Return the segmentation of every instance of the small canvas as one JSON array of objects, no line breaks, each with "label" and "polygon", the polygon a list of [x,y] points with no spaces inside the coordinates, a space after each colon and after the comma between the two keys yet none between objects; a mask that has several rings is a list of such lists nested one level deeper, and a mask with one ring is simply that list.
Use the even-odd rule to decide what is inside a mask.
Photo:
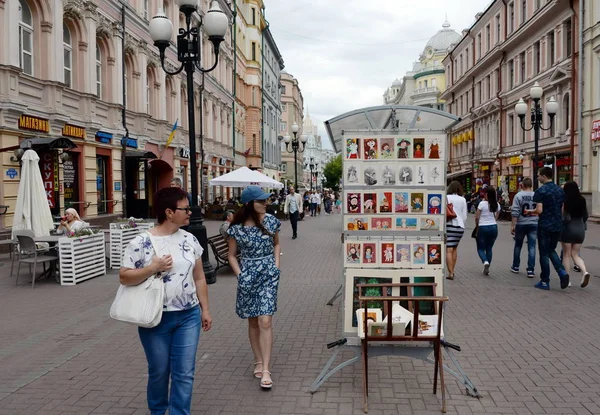
[{"label": "small canvas", "polygon": [[418,231],[418,217],[399,216],[395,216],[395,230],[404,231]]},{"label": "small canvas", "polygon": [[363,138],[363,160],[375,160],[379,158],[378,142],[377,138]]},{"label": "small canvas", "polygon": [[427,244],[427,265],[431,266],[442,265],[442,244]]},{"label": "small canvas", "polygon": [[393,204],[392,197],[393,192],[392,192],[383,191],[378,193],[378,208],[377,208],[379,213],[392,213]]},{"label": "small canvas", "polygon": [[394,138],[379,138],[380,159],[394,159],[395,157],[394,146]]},{"label": "small canvas", "polygon": [[[427,336],[437,336],[439,319],[439,315],[419,315],[419,322],[418,335]],[[443,328],[442,331],[443,334]]]},{"label": "small canvas", "polygon": [[394,242],[381,242],[380,251],[380,266],[387,266],[392,267],[394,264]]},{"label": "small canvas", "polygon": [[426,163],[420,163],[415,165],[413,169],[415,174],[414,181],[415,184],[420,186],[427,185],[429,184],[428,167],[430,166]]},{"label": "small canvas", "polygon": [[377,257],[378,252],[376,243],[367,243],[363,243],[362,265],[373,266],[378,265]]},{"label": "small canvas", "polygon": [[364,193],[363,196],[363,213],[368,214],[374,214],[378,213],[378,207],[377,203],[378,199],[377,197],[377,193],[373,192],[374,193],[368,192],[370,193]]},{"label": "small canvas", "polygon": [[444,216],[438,215],[435,216],[431,215],[430,216],[422,217],[420,219],[420,230],[427,230],[438,231],[443,230],[441,226],[442,221]]},{"label": "small canvas", "polygon": [[444,140],[437,137],[428,137],[426,141],[426,158],[432,160],[444,160],[443,145]]},{"label": "small canvas", "polygon": [[361,196],[362,196],[360,192],[349,192],[347,194],[346,213],[353,214],[358,214],[362,213]]},{"label": "small canvas", "polygon": [[349,231],[364,231],[369,230],[369,218],[367,217],[352,217],[348,216],[350,217],[346,217],[346,229]]},{"label": "small canvas", "polygon": [[[382,310],[377,308],[367,308],[367,320],[368,324],[372,322],[372,323],[381,322],[382,318]],[[356,317],[357,327],[359,337],[364,338],[364,308],[358,308],[355,313],[356,313]]]},{"label": "small canvas", "polygon": [[361,183],[362,174],[361,163],[359,162],[355,162],[349,161],[345,163],[344,185],[360,185]]},{"label": "small canvas", "polygon": [[414,138],[413,141],[413,146],[412,150],[413,158],[416,159],[424,159],[425,157],[425,139],[423,138]]},{"label": "small canvas", "polygon": [[422,192],[411,192],[410,201],[410,213],[424,213],[424,193]]},{"label": "small canvas", "polygon": [[360,265],[361,253],[361,248],[362,246],[360,242],[353,242],[345,241],[345,253],[346,251],[345,262],[346,266],[356,266]]},{"label": "small canvas", "polygon": [[427,172],[429,180],[428,181],[430,185],[443,185],[443,164],[439,163],[430,163],[428,167],[428,172]]},{"label": "small canvas", "polygon": [[392,226],[393,220],[391,217],[378,216],[375,216],[371,217],[371,230],[384,230],[382,231],[392,230]]},{"label": "small canvas", "polygon": [[408,192],[394,192],[394,213],[408,213],[410,204],[410,197]]},{"label": "small canvas", "polygon": [[412,246],[412,262],[414,266],[425,266],[427,258],[426,249],[425,244],[421,243],[413,243]]},{"label": "small canvas", "polygon": [[406,163],[402,164],[398,170],[398,184],[404,186],[409,186],[414,184],[414,172],[413,165]]},{"label": "small canvas", "polygon": [[412,143],[410,138],[399,138],[398,137],[396,146],[397,150],[397,158],[400,159],[407,159],[411,158],[412,152]]},{"label": "small canvas", "polygon": [[395,250],[396,258],[395,263],[396,267],[401,268],[408,268],[412,265],[411,258],[411,247],[410,243],[395,243]]},{"label": "small canvas", "polygon": [[376,166],[374,165],[368,165],[364,168],[363,175],[363,181],[364,185],[369,186],[374,186],[380,184],[380,182],[378,170]]},{"label": "small canvas", "polygon": [[350,139],[346,139],[346,159],[354,160],[362,158],[360,156],[360,149],[361,139],[359,138],[348,138]]},{"label": "small canvas", "polygon": [[434,193],[429,193],[427,199],[427,213],[433,215],[438,215],[442,214],[442,202],[443,204],[442,194]]},{"label": "small canvas", "polygon": [[390,164],[383,164],[380,171],[381,173],[381,177],[382,185],[385,186],[392,186],[396,185],[397,181],[395,168],[394,165]]}]

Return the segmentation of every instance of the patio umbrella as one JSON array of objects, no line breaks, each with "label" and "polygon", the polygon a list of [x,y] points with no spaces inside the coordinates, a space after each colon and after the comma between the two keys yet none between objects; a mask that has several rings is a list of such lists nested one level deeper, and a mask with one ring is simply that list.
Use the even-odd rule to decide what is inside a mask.
[{"label": "patio umbrella", "polygon": [[13,239],[16,238],[15,231],[22,230],[32,230],[37,238],[38,237],[49,235],[50,230],[54,228],[53,220],[50,209],[39,166],[39,162],[40,158],[36,152],[32,150],[26,150],[22,158],[21,177],[18,191],[12,230]]},{"label": "patio umbrella", "polygon": [[274,179],[255,170],[252,170],[244,166],[231,172],[211,180],[208,182],[212,186],[243,187],[254,185],[266,188],[284,188],[283,184]]}]

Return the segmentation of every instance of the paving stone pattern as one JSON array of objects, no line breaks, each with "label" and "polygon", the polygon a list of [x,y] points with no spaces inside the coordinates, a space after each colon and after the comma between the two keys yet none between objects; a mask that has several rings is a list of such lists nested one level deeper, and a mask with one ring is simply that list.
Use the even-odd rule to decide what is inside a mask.
[{"label": "paving stone pattern", "polygon": [[[457,279],[446,283],[446,293],[450,298],[447,311],[446,332],[448,340],[463,346],[457,358],[483,396],[479,400],[466,395],[463,386],[446,375],[448,414],[600,414],[600,278],[594,277],[586,289],[579,288],[580,274],[573,274],[573,287],[560,291],[556,275],[551,278],[551,292],[533,289],[533,280],[509,272],[513,245],[507,223],[502,223],[490,275],[484,278],[469,229],[460,245]],[[214,329],[201,335],[193,400],[193,414],[305,414],[326,415],[363,413],[361,365],[349,366],[328,380],[313,396],[306,391],[331,354],[325,344],[341,337],[341,299],[332,308],[325,304],[341,282],[342,258],[340,239],[341,221],[340,215],[312,217],[299,223],[299,238],[292,241],[289,223],[284,223],[280,237],[283,250],[279,310],[274,319],[275,331],[273,374],[275,387],[267,392],[260,390],[259,381],[252,376],[252,355],[248,344],[246,323],[234,315],[236,281],[228,267],[219,271],[217,283],[209,287]],[[77,414],[147,414],[145,395],[146,362],[135,328],[110,320],[108,310],[118,286],[117,272],[70,287],[62,287],[52,281],[40,281],[32,291],[24,276],[17,288],[10,274],[10,261],[5,259],[0,275],[0,415]],[[370,360],[370,414],[440,414],[441,397],[432,393],[433,365],[402,357],[381,357]],[[593,247],[600,246],[600,226],[591,224],[583,253],[592,272],[600,269],[600,259]],[[216,234],[219,223],[208,221],[209,235]]]}]

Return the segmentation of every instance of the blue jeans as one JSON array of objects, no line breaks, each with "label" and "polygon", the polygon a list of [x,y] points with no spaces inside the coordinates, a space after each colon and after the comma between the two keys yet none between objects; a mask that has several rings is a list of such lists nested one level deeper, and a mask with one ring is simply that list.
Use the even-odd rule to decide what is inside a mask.
[{"label": "blue jeans", "polygon": [[515,239],[513,261],[512,267],[519,270],[520,262],[520,256],[525,236],[527,236],[528,254],[528,262],[527,271],[533,272],[535,267],[535,253],[537,237],[537,224],[531,224],[527,225],[516,225],[515,230]]},{"label": "blue jeans", "polygon": [[496,239],[498,235],[498,229],[497,225],[489,225],[487,226],[479,226],[478,231],[476,242],[477,242],[477,251],[482,263],[487,262],[491,264],[493,254],[492,249]]},{"label": "blue jeans", "polygon": [[[147,395],[148,405],[151,415],[164,415],[168,408],[170,415],[191,415],[191,402],[195,367],[196,353],[199,341],[201,325],[201,311],[198,306],[189,310],[181,311],[163,312],[162,319],[158,326],[151,328],[139,328],[138,332],[147,358],[149,376],[147,388]],[[171,381],[171,391],[169,399],[169,377]]]},{"label": "blue jeans", "polygon": [[556,271],[560,277],[566,275],[566,272],[563,266],[560,258],[556,252],[556,248],[558,244],[561,231],[553,232],[538,228],[537,239],[538,237],[538,247],[540,256],[541,280],[548,283],[550,278],[550,261],[551,261]]}]

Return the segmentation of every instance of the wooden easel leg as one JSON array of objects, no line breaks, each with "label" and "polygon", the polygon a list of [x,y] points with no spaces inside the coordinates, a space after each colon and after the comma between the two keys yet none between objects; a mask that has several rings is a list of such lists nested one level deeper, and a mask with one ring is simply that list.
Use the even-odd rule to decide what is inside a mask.
[{"label": "wooden easel leg", "polygon": [[364,408],[364,412],[367,413],[368,411],[368,346],[367,341],[363,339],[362,341],[363,349],[363,354],[362,352],[363,360],[363,390]]},{"label": "wooden easel leg", "polygon": [[444,373],[443,362],[441,346],[440,341],[438,344],[438,359],[440,378],[440,383],[442,399],[442,413],[446,413],[446,405],[445,390]]},{"label": "wooden easel leg", "polygon": [[434,357],[435,361],[434,366],[434,371],[433,390],[433,394],[436,394],[437,392],[438,369],[439,367],[439,342],[435,340],[434,345]]}]

